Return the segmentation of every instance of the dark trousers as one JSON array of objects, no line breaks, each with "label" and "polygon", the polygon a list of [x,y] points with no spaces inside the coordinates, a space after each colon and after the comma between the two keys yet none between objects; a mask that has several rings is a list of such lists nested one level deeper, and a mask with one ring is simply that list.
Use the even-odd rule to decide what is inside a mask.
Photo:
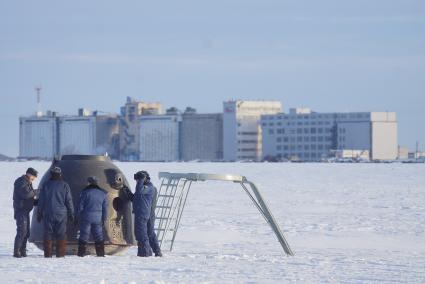
[{"label": "dark trousers", "polygon": [[66,214],[65,216],[47,216],[43,218],[44,222],[44,240],[66,240],[67,218]]},{"label": "dark trousers", "polygon": [[21,212],[17,211],[16,213],[15,211],[15,217],[17,229],[14,246],[15,250],[17,250],[21,251],[26,249],[26,245],[29,237],[30,235],[30,221],[29,212],[25,211],[26,212]]},{"label": "dark trousers", "polygon": [[152,217],[148,220],[147,226],[147,230],[149,241],[149,243],[154,253],[159,253],[160,251],[159,243],[154,228],[155,220],[154,216],[150,216]]},{"label": "dark trousers", "polygon": [[148,223],[149,219],[143,218],[136,216],[135,219],[135,224],[134,228],[135,232],[135,236],[138,243],[139,251],[138,249],[138,254],[145,256],[149,256],[152,255],[152,249],[150,245],[148,231]]},{"label": "dark trousers", "polygon": [[104,241],[103,230],[102,222],[92,222],[83,219],[81,221],[79,229],[80,229],[80,235],[79,240],[86,242],[88,242],[90,237],[90,232],[93,236],[93,238],[95,242],[102,242]]}]

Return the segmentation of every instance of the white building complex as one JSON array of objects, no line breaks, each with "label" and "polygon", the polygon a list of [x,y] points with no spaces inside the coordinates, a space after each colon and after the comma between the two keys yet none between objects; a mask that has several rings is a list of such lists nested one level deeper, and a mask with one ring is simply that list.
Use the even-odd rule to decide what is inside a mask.
[{"label": "white building complex", "polygon": [[253,101],[232,100],[223,103],[223,157],[226,161],[249,160],[257,161],[261,159],[262,147],[262,139],[261,130],[259,122],[262,115],[270,114],[274,114],[282,112],[282,106],[281,102],[275,101]]},{"label": "white building complex", "polygon": [[180,147],[179,139],[180,117],[179,115],[149,115],[140,117],[140,138],[139,136],[140,144],[139,154],[141,161],[176,161],[180,159],[179,147]]},{"label": "white building complex", "polygon": [[397,124],[396,114],[392,112],[363,112],[341,113],[317,113],[307,109],[291,109],[288,115],[283,113],[271,115],[263,115],[261,120],[263,143],[263,158],[276,157],[274,158],[297,159],[307,161],[314,161],[329,157],[331,152],[337,150],[342,151],[347,150],[360,155],[368,153],[370,160],[389,160],[396,159],[398,155]]}]

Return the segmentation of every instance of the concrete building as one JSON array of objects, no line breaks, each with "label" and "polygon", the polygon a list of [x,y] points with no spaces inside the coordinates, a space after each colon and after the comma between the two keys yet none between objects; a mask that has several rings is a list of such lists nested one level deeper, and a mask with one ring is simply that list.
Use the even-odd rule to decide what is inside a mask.
[{"label": "concrete building", "polygon": [[197,114],[195,110],[188,107],[184,113],[183,112],[181,127],[180,138],[181,159],[185,161],[197,160],[210,161],[218,161],[223,159],[223,116],[221,113],[205,114]]},{"label": "concrete building", "polygon": [[223,158],[227,161],[248,160],[252,160],[256,161],[261,159],[262,140],[261,129],[259,123],[261,115],[274,114],[282,112],[282,107],[281,102],[275,101],[250,101],[234,100],[223,102]]},{"label": "concrete building", "polygon": [[158,115],[163,113],[161,104],[157,103],[150,103],[139,101],[134,100],[133,98],[127,97],[126,103],[121,109],[120,127],[120,131],[119,135],[120,139],[119,143],[120,147],[120,160],[127,161],[136,161],[140,159],[139,152],[140,154],[140,117],[150,115]]},{"label": "concrete building", "polygon": [[72,154],[83,154],[88,155],[108,153],[112,158],[118,158],[119,128],[119,120],[117,116],[113,115],[99,115],[95,112],[91,113],[81,109],[78,116],[63,116],[58,118],[59,148],[59,155]]},{"label": "concrete building", "polygon": [[180,159],[179,149],[180,145],[179,141],[180,121],[181,119],[179,115],[171,114],[166,115],[149,115],[140,117],[139,130],[139,159],[142,161],[176,161]]},{"label": "concrete building", "polygon": [[19,139],[19,157],[24,158],[52,159],[57,153],[58,146],[57,131],[57,120],[54,113],[50,113],[45,115],[25,117],[20,117],[19,122],[20,127],[19,132],[20,134]]},{"label": "concrete building", "polygon": [[307,109],[291,109],[289,114],[263,115],[261,121],[263,133],[263,158],[272,157],[277,157],[289,159],[298,159],[308,161],[320,160],[329,156],[331,150],[341,150],[368,151],[371,160],[389,160],[396,159],[398,154],[397,127],[396,113],[392,112],[364,112],[342,113],[317,113]]}]

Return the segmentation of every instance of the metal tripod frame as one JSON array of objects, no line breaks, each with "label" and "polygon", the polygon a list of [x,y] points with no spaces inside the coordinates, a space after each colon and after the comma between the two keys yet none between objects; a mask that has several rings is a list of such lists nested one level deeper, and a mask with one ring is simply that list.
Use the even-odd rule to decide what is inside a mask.
[{"label": "metal tripod frame", "polygon": [[266,221],[274,232],[286,255],[293,256],[294,254],[284,236],[279,226],[256,185],[245,177],[240,175],[222,174],[190,173],[180,173],[160,172],[159,176],[161,183],[158,195],[156,211],[156,221],[155,228],[161,248],[163,248],[168,240],[170,252],[172,250],[176,236],[190,189],[193,182],[210,180],[215,181],[228,181],[240,184],[243,189],[247,194]]}]

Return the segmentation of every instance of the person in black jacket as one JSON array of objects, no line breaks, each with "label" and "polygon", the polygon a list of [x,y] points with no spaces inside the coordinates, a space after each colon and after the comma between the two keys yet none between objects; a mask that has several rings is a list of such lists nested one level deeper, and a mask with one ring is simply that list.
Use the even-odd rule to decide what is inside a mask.
[{"label": "person in black jacket", "polygon": [[106,221],[108,207],[107,192],[98,185],[98,181],[96,177],[88,177],[88,186],[82,190],[78,203],[76,220],[78,220],[80,225],[79,227],[80,231],[78,251],[78,256],[84,257],[86,253],[86,247],[90,237],[90,233],[92,233],[95,244],[96,255],[100,257],[105,257],[104,243],[103,228]]},{"label": "person in black jacket", "polygon": [[38,190],[33,188],[32,184],[37,177],[38,174],[36,170],[32,168],[28,168],[25,175],[22,176],[15,180],[14,185],[13,199],[14,215],[14,219],[16,220],[17,230],[14,245],[14,251],[13,256],[17,258],[25,257],[27,256],[26,249],[27,242],[30,235],[30,218],[29,213],[32,211],[35,201],[34,197],[38,194]]},{"label": "person in black jacket", "polygon": [[68,219],[72,223],[74,223],[74,208],[69,184],[62,180],[62,170],[58,167],[54,167],[51,171],[51,178],[45,183],[41,189],[38,205],[38,214],[37,219],[39,222],[44,221],[44,257],[52,257],[53,240],[56,239],[56,257],[64,257],[66,249],[66,232]]}]

